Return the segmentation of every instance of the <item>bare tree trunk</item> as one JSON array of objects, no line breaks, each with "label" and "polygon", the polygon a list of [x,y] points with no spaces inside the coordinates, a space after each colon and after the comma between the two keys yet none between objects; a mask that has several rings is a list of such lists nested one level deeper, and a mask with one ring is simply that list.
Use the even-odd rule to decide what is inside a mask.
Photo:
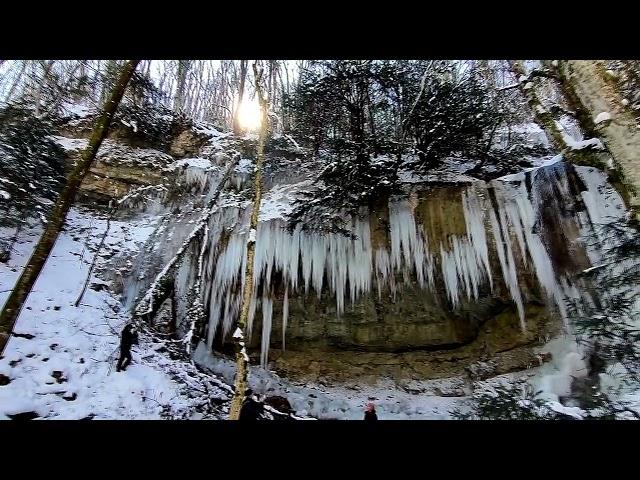
[{"label": "bare tree trunk", "polygon": [[159,90],[163,93],[161,95],[163,103],[164,103],[165,99],[165,84],[167,77],[167,73],[164,63],[162,66],[161,73],[158,85]]},{"label": "bare tree trunk", "polygon": [[81,93],[82,91],[82,96],[86,97],[89,96],[89,92],[87,83],[87,78],[86,61],[82,60],[80,63],[80,68],[79,77],[77,80],[76,87]]},{"label": "bare tree trunk", "polygon": [[232,104],[232,97],[233,93],[231,83],[229,78],[230,74],[229,62],[223,60],[221,71],[221,95],[219,109],[222,113],[225,128],[232,128],[233,124],[233,118],[227,114],[231,111],[227,105]]},{"label": "bare tree trunk", "polygon": [[275,109],[277,104],[276,103],[277,94],[276,87],[276,74],[278,66],[278,62],[275,60],[270,60],[269,63],[269,86],[267,98],[272,109]]},{"label": "bare tree trunk", "polygon": [[[285,85],[282,77],[281,68],[278,71],[278,78],[280,82],[280,92],[281,90],[280,107],[281,111],[280,114],[283,133],[289,130],[289,124],[287,119],[286,110],[286,103],[287,93]],[[286,73],[286,62],[284,62],[283,65]]]},{"label": "bare tree trunk", "polygon": [[255,193],[250,225],[250,231],[247,246],[246,266],[241,311],[233,336],[236,347],[236,363],[237,367],[234,387],[235,387],[229,414],[229,420],[238,420],[247,385],[247,381],[249,358],[246,351],[245,336],[250,305],[253,292],[254,259],[255,249],[255,239],[262,194],[261,189],[262,167],[264,159],[264,146],[266,138],[268,118],[267,113],[267,104],[261,84],[262,69],[259,73],[255,62],[253,66],[256,90],[261,108],[262,120],[258,145],[255,172]]},{"label": "bare tree trunk", "polygon": [[55,61],[51,60],[52,61],[44,62],[42,63],[43,69],[43,75],[41,80],[39,83],[35,98],[35,115],[37,118],[40,114],[42,95],[44,87],[48,82],[49,73]]},{"label": "bare tree trunk", "polygon": [[193,118],[200,119],[199,114],[201,99],[202,85],[203,79],[202,79],[204,68],[204,60],[197,63],[198,66],[196,76],[196,88],[194,92],[193,99],[193,105],[191,110]]},{"label": "bare tree trunk", "polygon": [[241,60],[240,67],[240,75],[238,95],[238,103],[234,113],[233,127],[234,133],[239,134],[240,130],[238,115],[239,108],[243,100],[244,95],[245,83],[247,68],[248,60]]},{"label": "bare tree trunk", "polygon": [[100,103],[105,103],[106,101],[107,95],[110,90],[111,86],[111,81],[115,81],[115,73],[117,69],[117,60],[108,60],[106,63],[105,71],[102,77],[102,88],[100,96]]},{"label": "bare tree trunk", "polygon": [[372,138],[372,143],[373,149],[376,154],[378,153],[378,145],[376,132],[375,125],[375,117],[373,112],[371,96],[369,91],[367,88],[366,97],[366,106],[369,117],[370,127],[370,131]]},{"label": "bare tree trunk", "polygon": [[176,91],[174,102],[174,110],[179,112],[183,109],[185,101],[185,91],[187,75],[190,65],[190,61],[184,60],[178,60],[177,82]]},{"label": "bare tree trunk", "polygon": [[130,60],[125,64],[94,128],[90,141],[81,158],[69,176],[66,184],[54,206],[45,229],[21,275],[15,285],[0,314],[0,350],[4,351],[7,342],[21,310],[39,275],[53,247],[64,224],[68,212],[83,179],[86,175],[102,143],[108,132],[112,119],[139,60]]},{"label": "bare tree trunk", "polygon": [[19,84],[22,77],[26,69],[28,62],[26,61],[20,61],[22,62],[22,66],[20,71],[17,75],[13,83],[11,88],[8,93],[5,99],[6,102],[9,102],[15,91],[15,90]]},{"label": "bare tree trunk", "polygon": [[99,95],[100,89],[99,89],[101,73],[101,65],[102,63],[99,59],[96,64],[95,73],[92,79],[93,93],[93,100],[98,99],[99,101]]}]

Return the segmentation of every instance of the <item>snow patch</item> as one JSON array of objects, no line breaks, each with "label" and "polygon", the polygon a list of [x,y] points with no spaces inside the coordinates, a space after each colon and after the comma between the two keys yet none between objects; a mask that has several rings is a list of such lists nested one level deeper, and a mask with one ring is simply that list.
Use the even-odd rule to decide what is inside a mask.
[{"label": "snow patch", "polygon": [[88,144],[88,140],[80,138],[71,138],[60,136],[51,136],[52,140],[53,139],[67,151],[75,151],[82,150],[86,148]]},{"label": "snow patch", "polygon": [[228,136],[229,134],[222,132],[215,128],[212,124],[200,121],[195,123],[194,130],[200,133],[208,136],[214,138],[220,138]]},{"label": "snow patch", "polygon": [[234,171],[240,173],[252,173],[254,168],[254,165],[252,160],[244,158],[243,158],[237,163],[239,164],[235,167]]},{"label": "snow patch", "polygon": [[277,219],[286,219],[294,208],[293,204],[298,194],[303,190],[311,185],[312,180],[291,184],[279,185],[272,188],[263,196],[260,209],[259,221],[262,222]]},{"label": "snow patch", "polygon": [[575,150],[591,149],[598,150],[604,150],[604,146],[602,142],[597,138],[593,138],[585,140],[579,141],[574,141],[571,137],[565,136],[565,140],[570,149]]},{"label": "snow patch", "polygon": [[86,118],[97,113],[96,108],[78,103],[64,102],[61,107],[62,113],[65,116],[70,116],[75,117],[81,119]]},{"label": "snow patch", "polygon": [[191,167],[205,169],[209,169],[213,166],[211,160],[204,158],[185,158],[187,159],[182,159],[175,162],[170,165],[177,167]]},{"label": "snow patch", "polygon": [[[79,306],[73,306],[83,285],[98,242],[105,227],[105,219],[74,208],[69,213],[67,227],[60,235],[51,254],[28,299],[15,328],[17,333],[32,334],[33,338],[11,336],[0,364],[0,372],[10,377],[11,383],[0,388],[0,419],[22,412],[35,411],[42,419],[158,419],[170,415],[190,415],[196,407],[193,399],[185,395],[184,384],[176,382],[176,378],[185,377],[189,364],[182,365],[155,352],[147,338],[132,350],[133,362],[125,372],[115,372],[115,364],[118,358],[120,331],[129,318],[119,302],[108,290],[88,288]],[[34,227],[24,229],[9,262],[0,264],[1,291],[0,304],[4,302],[11,287],[28,259],[43,227],[36,223]],[[123,229],[119,229],[120,222],[113,222],[106,243],[110,246],[126,246]],[[104,260],[99,256],[98,267],[91,276],[91,283],[102,281],[95,274],[104,267]],[[137,229],[133,223],[127,225],[127,229]]]},{"label": "snow patch", "polygon": [[594,122],[596,125],[607,121],[611,120],[612,118],[611,114],[608,112],[601,112],[595,117]]}]

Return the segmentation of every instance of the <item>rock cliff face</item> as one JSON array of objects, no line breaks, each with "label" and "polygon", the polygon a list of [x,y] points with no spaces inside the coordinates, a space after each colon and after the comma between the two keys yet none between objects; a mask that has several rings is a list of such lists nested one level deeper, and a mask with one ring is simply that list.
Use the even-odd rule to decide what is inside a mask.
[{"label": "rock cliff face", "polygon": [[[593,168],[573,167],[557,159],[541,167],[488,182],[479,181],[462,184],[413,185],[406,196],[385,200],[365,218],[354,220],[352,227],[357,239],[299,231],[287,232],[279,219],[266,219],[259,225],[256,243],[256,294],[252,310],[249,346],[255,360],[288,375],[344,376],[378,372],[394,375],[442,376],[462,372],[470,363],[493,359],[482,375],[522,369],[540,362],[533,349],[561,330],[567,315],[567,300],[576,295],[575,275],[593,264],[587,241],[595,226],[605,215],[621,213],[621,197],[607,184],[604,175]],[[210,242],[216,246],[207,262],[205,301],[209,317],[206,339],[210,348],[226,350],[241,283],[241,256],[246,238],[241,213],[228,211],[211,222]],[[581,285],[582,292],[593,286]]]},{"label": "rock cliff face", "polygon": [[[361,351],[352,345],[342,348],[336,346],[330,351],[317,347],[317,343],[299,341],[285,351],[274,349],[269,356],[274,360],[270,367],[283,377],[301,381],[332,383],[347,383],[355,380],[373,383],[379,378],[390,378],[399,384],[412,380],[425,380],[456,377],[479,379],[538,366],[551,359],[535,351],[545,340],[559,333],[562,324],[545,307],[531,305],[527,307],[528,324],[524,333],[514,319],[514,310],[508,309],[487,319],[477,328],[473,337],[465,345],[451,345],[444,350],[434,341],[423,340],[422,344],[430,342],[432,349],[410,349],[416,342],[409,336],[402,351],[390,352],[385,349]],[[411,332],[411,328],[405,330],[400,322],[395,327],[398,331]],[[393,330],[394,325],[387,325],[388,330]],[[442,325],[446,331],[447,325]]]},{"label": "rock cliff face", "polygon": [[[168,174],[163,170],[170,165],[174,160],[171,156],[156,150],[131,147],[108,139],[102,147],[95,162],[81,186],[81,200],[107,203],[112,199],[116,200],[127,194],[130,190],[142,186],[162,184],[166,179]],[[73,162],[82,151],[75,151],[69,155],[69,160]]]},{"label": "rock cliff face", "polygon": [[[303,341],[326,349],[347,348],[383,351],[447,348],[471,343],[485,321],[510,310],[514,323],[527,331],[529,305],[543,305],[560,318],[566,314],[565,296],[571,293],[570,277],[591,265],[580,236],[589,228],[590,213],[582,198],[583,194],[599,193],[580,180],[580,174],[589,177],[590,171],[577,172],[560,162],[530,174],[487,183],[479,182],[465,185],[421,187],[413,190],[406,199],[394,199],[364,220],[354,221],[355,240],[337,235],[319,235],[298,231],[288,234],[277,220],[261,223],[257,237],[257,290],[253,332],[269,330],[267,337],[252,335],[252,346],[282,343],[281,327],[286,316],[285,345],[293,350]],[[239,269],[226,269],[227,254],[241,250],[244,233],[240,230],[229,238],[209,264],[211,271],[209,340],[228,330]]]},{"label": "rock cliff face", "polygon": [[[285,345],[286,350],[309,349],[327,351],[351,350],[381,352],[404,352],[414,350],[440,350],[456,348],[473,342],[486,322],[498,316],[511,319],[515,330],[521,333],[516,310],[508,303],[488,293],[476,302],[466,302],[455,312],[438,296],[415,287],[407,287],[394,298],[390,296],[380,299],[374,294],[367,294],[338,317],[333,299],[319,300],[315,296],[290,298],[288,302],[288,316]],[[276,322],[272,328],[273,339],[271,344],[277,348],[282,348],[282,323]],[[537,318],[542,310],[552,317],[543,307],[534,305],[525,313],[534,319],[535,325],[530,325],[532,332],[537,330]],[[274,301],[273,318],[282,318],[282,299]],[[256,334],[252,339],[254,348],[260,348],[259,338]]]},{"label": "rock cliff face", "polygon": [[[99,151],[96,161],[81,186],[80,201],[107,203],[112,199],[118,199],[125,195],[133,188],[163,183],[167,178],[166,168],[174,161],[185,158],[198,156],[207,141],[208,137],[192,128],[186,128],[173,132],[159,145],[152,139],[145,137],[126,125],[117,122]],[[60,129],[60,133],[64,134],[63,143],[67,149],[67,160],[70,165],[78,159],[91,133],[91,119],[86,119]]]},{"label": "rock cliff face", "polygon": [[[334,234],[322,235],[301,230],[287,231],[282,218],[303,177],[291,164],[283,176],[267,174],[267,189],[256,239],[255,296],[251,312],[248,344],[252,360],[291,378],[337,381],[378,376],[415,380],[465,375],[479,377],[524,369],[549,359],[534,352],[536,347],[562,330],[567,311],[566,299],[577,293],[572,282],[575,274],[592,265],[592,256],[585,241],[601,217],[618,212],[623,204],[602,173],[592,168],[569,166],[558,158],[538,168],[486,182],[467,178],[461,181],[407,183],[404,195],[380,200],[373,210],[352,222],[353,239]],[[203,300],[208,320],[201,335],[210,350],[229,352],[230,329],[239,305],[247,230],[247,200],[242,198],[243,184],[251,173],[250,161],[244,159],[229,188],[233,201],[225,200],[209,222],[207,255],[204,262]],[[184,166],[190,171],[176,172],[176,158],[199,148],[198,133],[177,135],[169,153],[108,142],[82,188],[90,198],[118,198],[134,186],[172,183],[189,177],[204,193],[223,166],[201,160]],[[144,258],[135,260],[130,282],[137,284],[122,287],[132,297],[143,290],[187,235],[197,213],[192,204],[152,236],[158,245],[147,247]],[[178,270],[174,291],[157,321],[180,337],[190,325],[185,316],[192,301],[188,294],[201,245],[195,245]],[[161,253],[162,261],[151,262],[154,251]]]}]

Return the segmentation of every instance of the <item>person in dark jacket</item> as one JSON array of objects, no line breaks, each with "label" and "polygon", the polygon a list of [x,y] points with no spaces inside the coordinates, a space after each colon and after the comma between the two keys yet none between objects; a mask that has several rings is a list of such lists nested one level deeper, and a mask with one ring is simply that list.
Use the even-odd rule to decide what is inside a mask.
[{"label": "person in dark jacket", "polygon": [[376,415],[375,407],[373,403],[369,403],[365,409],[365,413],[364,420],[378,420],[377,413]]},{"label": "person in dark jacket", "polygon": [[261,420],[261,417],[264,411],[264,407],[263,403],[259,401],[254,397],[251,389],[247,389],[245,393],[245,399],[242,405],[239,416],[239,420],[243,420],[254,421]]},{"label": "person in dark jacket", "polygon": [[286,397],[275,395],[271,395],[273,396],[266,397],[263,402],[263,405],[271,407],[270,413],[275,421],[280,421],[287,420],[285,421],[294,420],[291,416],[295,413],[289,402]]},{"label": "person in dark jacket", "polygon": [[600,343],[596,341],[591,350],[588,360],[588,377],[594,380],[599,383],[599,374],[606,372],[606,363],[602,356],[601,347]]},{"label": "person in dark jacket", "polygon": [[117,364],[117,371],[119,372],[125,370],[127,366],[131,363],[132,358],[131,353],[131,349],[134,344],[138,344],[138,335],[132,324],[127,324],[124,328],[121,335],[120,352],[120,357]]}]

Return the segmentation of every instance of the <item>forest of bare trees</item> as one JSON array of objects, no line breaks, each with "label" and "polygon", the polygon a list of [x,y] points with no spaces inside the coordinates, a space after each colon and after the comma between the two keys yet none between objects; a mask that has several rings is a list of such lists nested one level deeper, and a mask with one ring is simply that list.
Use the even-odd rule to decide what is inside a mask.
[{"label": "forest of bare trees", "polygon": [[[243,99],[252,99],[255,95],[253,76],[248,60],[224,60],[210,61],[192,60],[158,61],[142,60],[131,86],[145,89],[154,102],[198,120],[210,122],[223,129],[233,128],[234,111]],[[66,102],[82,101],[88,105],[97,107],[104,99],[122,61],[114,60],[17,60],[0,63],[0,102],[28,101],[34,108],[37,116],[44,115],[62,106]],[[298,69],[304,68],[305,62],[271,60],[257,62],[259,67],[265,70],[265,86],[272,112],[280,118],[277,129],[287,124],[283,104],[285,96],[292,90]]]}]

